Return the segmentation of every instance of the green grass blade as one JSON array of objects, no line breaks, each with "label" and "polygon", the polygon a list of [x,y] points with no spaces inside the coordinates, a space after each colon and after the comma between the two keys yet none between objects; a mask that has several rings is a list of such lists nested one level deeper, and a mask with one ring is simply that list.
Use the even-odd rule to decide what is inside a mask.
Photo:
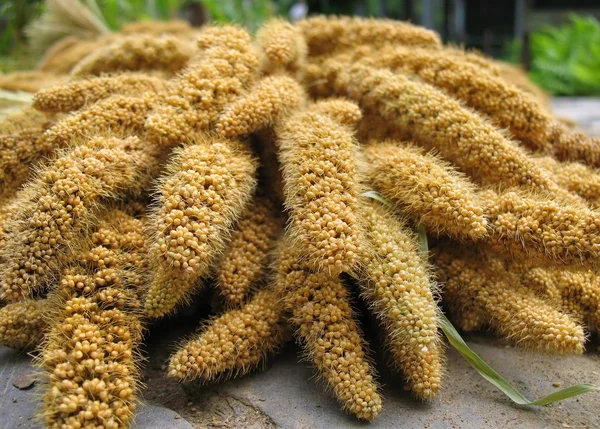
[{"label": "green grass blade", "polygon": [[370,190],[365,192],[362,195],[377,201],[387,206],[387,207],[391,207],[390,203],[385,198],[375,191]]},{"label": "green grass blade", "polygon": [[469,363],[480,375],[510,398],[514,402],[520,405],[539,406],[546,405],[592,391],[598,390],[594,385],[588,384],[580,384],[569,387],[536,400],[530,401],[523,395],[512,385],[470,349],[458,333],[446,316],[440,313],[439,319],[439,323],[445,335],[450,343]]}]

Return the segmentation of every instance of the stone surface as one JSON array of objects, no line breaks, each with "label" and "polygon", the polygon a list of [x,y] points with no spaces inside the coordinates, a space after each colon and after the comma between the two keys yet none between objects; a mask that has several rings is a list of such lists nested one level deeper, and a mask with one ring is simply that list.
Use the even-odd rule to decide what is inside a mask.
[{"label": "stone surface", "polygon": [[[212,422],[221,427],[242,427],[298,429],[319,428],[364,428],[365,424],[342,413],[336,401],[326,392],[308,363],[298,361],[299,350],[294,346],[288,346],[282,355],[273,360],[266,370],[218,385],[205,386],[193,385],[183,388],[173,381],[161,379],[149,381],[147,391],[154,390],[153,383],[160,385],[166,402],[173,407],[197,428],[211,427],[207,422]],[[437,399],[428,404],[415,401],[403,388],[401,377],[385,369],[385,365],[379,358],[377,363],[384,400],[384,409],[376,421],[370,424],[369,428],[419,427],[440,429],[447,428],[517,427],[523,428],[562,427],[600,427],[600,417],[596,411],[600,395],[594,392],[546,407],[524,407],[515,405],[486,381],[453,349],[447,349],[447,369],[442,390]],[[518,349],[487,336],[475,335],[465,337],[471,347],[495,369],[503,375],[528,398],[535,399],[559,390],[552,383],[561,382],[561,389],[573,384],[586,382],[600,385],[600,358],[596,352],[578,356],[550,356]],[[214,399],[227,409],[226,413],[215,413]],[[263,420],[258,422],[252,420],[251,408]],[[236,409],[236,404],[242,403],[245,409]],[[178,395],[180,399],[173,401],[174,395]]]},{"label": "stone surface", "polygon": [[144,429],[148,428],[157,429],[193,429],[193,426],[174,411],[164,407],[153,405],[149,403],[143,403],[138,408],[135,420],[133,425],[133,429]]}]

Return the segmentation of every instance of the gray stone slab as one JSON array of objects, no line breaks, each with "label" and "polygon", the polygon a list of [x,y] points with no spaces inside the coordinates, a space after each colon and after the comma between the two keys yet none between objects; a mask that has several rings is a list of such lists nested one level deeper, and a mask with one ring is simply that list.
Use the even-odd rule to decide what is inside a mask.
[{"label": "gray stone slab", "polygon": [[134,423],[132,426],[133,429],[193,429],[193,426],[174,411],[164,407],[154,405],[147,403],[143,403],[138,408]]},{"label": "gray stone slab", "polygon": [[[599,393],[592,393],[546,407],[517,407],[476,373],[456,351],[449,348],[444,386],[438,397],[430,403],[421,403],[412,399],[404,389],[400,377],[385,370],[379,363],[380,381],[383,385],[384,409],[376,421],[370,424],[369,428],[461,428],[504,427],[533,428],[556,427],[600,427],[600,417],[598,413]],[[364,428],[364,424],[342,413],[332,396],[325,392],[321,383],[316,380],[314,372],[307,363],[297,363],[297,350],[293,348],[277,359],[265,371],[217,386],[199,387],[195,398],[193,392],[188,392],[195,407],[202,407],[203,402],[213,395],[233,398],[261,411],[278,427],[289,429],[320,428]],[[504,375],[528,397],[533,399],[559,390],[552,383],[560,382],[562,388],[578,383],[589,382],[600,385],[600,360],[597,354],[559,357],[535,353],[508,346],[484,336],[473,336],[470,340],[473,349],[498,371]]]},{"label": "gray stone slab", "polygon": [[16,379],[23,374],[29,374],[34,371],[31,365],[31,358],[26,354],[0,346],[0,428],[4,429],[23,428],[30,428],[43,427],[42,423],[37,417],[39,394],[36,393],[39,386],[39,380],[32,388],[25,390],[20,390],[12,384]]}]

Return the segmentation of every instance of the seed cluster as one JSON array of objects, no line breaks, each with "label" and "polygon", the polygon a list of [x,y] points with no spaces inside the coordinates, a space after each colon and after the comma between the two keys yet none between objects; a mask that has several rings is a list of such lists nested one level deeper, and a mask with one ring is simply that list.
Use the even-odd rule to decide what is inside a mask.
[{"label": "seed cluster", "polygon": [[247,208],[247,213],[241,217],[236,228],[232,234],[230,241],[218,264],[216,282],[216,286],[228,306],[237,306],[241,305],[252,287],[260,283],[266,275],[270,254],[273,249],[282,229],[282,220],[277,207],[266,197],[256,197],[252,203]]},{"label": "seed cluster", "polygon": [[373,304],[374,308],[386,331],[387,344],[393,356],[395,364],[404,375],[413,394],[421,399],[432,399],[441,388],[442,363],[441,348],[439,343],[435,297],[432,292],[428,266],[416,246],[416,241],[411,232],[388,211],[375,202],[366,202],[363,207],[368,226],[368,238],[371,245],[372,253],[367,255],[364,262],[364,276],[360,282],[364,293]]},{"label": "seed cluster", "polygon": [[199,136],[196,141],[176,151],[166,169],[166,174],[160,179],[159,194],[156,209],[151,213],[153,236],[151,256],[157,265],[156,273],[145,299],[145,307],[149,317],[160,317],[173,311],[178,303],[186,301],[198,286],[198,281],[208,274],[217,256],[223,249],[231,227],[246,207],[255,186],[256,164],[250,152],[240,143],[235,141]]},{"label": "seed cluster", "polygon": [[366,344],[354,319],[346,289],[339,278],[323,271],[312,272],[294,251],[292,243],[283,241],[278,251],[278,262],[276,280],[280,288],[284,289],[284,305],[291,314],[292,321],[297,329],[297,334],[309,359],[315,364],[324,380],[331,388],[343,407],[360,419],[373,420],[381,410],[381,398],[378,392],[378,386],[374,379],[374,372],[366,354]]},{"label": "seed cluster", "polygon": [[[570,128],[551,113],[547,96],[524,78],[524,72],[463,48],[442,46],[439,35],[408,23],[345,17],[312,17],[293,25],[277,18],[265,23],[254,36],[236,25],[209,25],[196,29],[183,22],[129,24],[117,32],[82,41],[69,36],[48,49],[37,70],[3,76],[0,86],[34,90],[33,105],[0,121],[0,345],[35,350],[49,382],[42,386],[47,426],[127,428],[132,422],[140,384],[139,356],[145,322],[174,314],[205,286],[195,299],[211,304],[213,314],[202,321],[198,332],[175,347],[167,375],[180,380],[212,382],[242,375],[263,365],[292,337],[345,411],[362,420],[372,420],[382,411],[382,398],[369,346],[372,335],[382,340],[391,364],[416,399],[431,400],[441,393],[445,357],[438,329],[442,307],[461,330],[487,329],[521,346],[554,353],[582,353],[588,332],[600,324],[600,282],[595,271],[600,251],[600,173],[600,141]],[[363,333],[357,317],[357,301],[378,320]],[[422,250],[428,233],[430,252]]]},{"label": "seed cluster", "polygon": [[48,373],[50,386],[44,396],[46,409],[44,415],[48,427],[88,427],[93,422],[100,422],[105,428],[117,428],[127,426],[132,419],[135,408],[135,396],[138,389],[136,358],[141,341],[143,328],[140,310],[139,292],[136,285],[128,282],[125,272],[132,270],[144,270],[143,266],[135,263],[146,253],[141,221],[117,210],[112,210],[100,221],[98,230],[92,234],[90,243],[77,251],[75,259],[80,264],[65,270],[61,277],[59,288],[52,291],[48,299],[50,308],[47,322],[49,326],[39,363]]},{"label": "seed cluster", "polygon": [[414,219],[416,223],[426,226],[428,230],[459,238],[466,237],[474,239],[482,237],[486,234],[486,220],[483,215],[483,207],[474,190],[474,186],[465,178],[456,173],[440,159],[408,145],[401,145],[394,142],[385,142],[365,147],[365,157],[369,164],[369,178],[374,188],[391,201],[404,208]]},{"label": "seed cluster", "polygon": [[227,311],[211,322],[200,334],[184,344],[170,359],[168,376],[186,380],[200,378],[207,382],[245,374],[264,362],[266,358],[282,345],[287,336],[287,329],[282,307],[274,287],[270,287],[257,292],[250,301],[239,308]]},{"label": "seed cluster", "polygon": [[279,145],[279,156],[283,167],[284,187],[286,205],[291,212],[291,226],[294,231],[294,237],[312,258],[312,263],[321,269],[334,273],[350,271],[357,263],[361,249],[361,226],[357,214],[358,200],[361,190],[357,160],[358,146],[351,129],[331,115],[318,104],[319,110],[315,111],[310,107],[306,110],[301,110],[283,121],[276,127],[277,140]]},{"label": "seed cluster", "polygon": [[548,352],[565,353],[582,353],[585,337],[582,327],[566,314],[561,312],[551,303],[538,297],[532,290],[521,284],[517,275],[505,269],[502,257],[491,252],[479,253],[452,245],[441,250],[435,260],[442,279],[447,279],[445,286],[447,293],[457,298],[451,301],[451,312],[456,312],[456,317],[461,328],[465,330],[472,330],[488,323],[501,335],[514,341],[522,346]]}]

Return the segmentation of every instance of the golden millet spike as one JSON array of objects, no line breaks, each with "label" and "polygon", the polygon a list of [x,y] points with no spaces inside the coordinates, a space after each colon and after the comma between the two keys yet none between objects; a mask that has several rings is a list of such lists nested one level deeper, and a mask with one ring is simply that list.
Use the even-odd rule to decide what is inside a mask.
[{"label": "golden millet spike", "polygon": [[441,40],[435,32],[408,23],[391,20],[350,17],[332,17],[318,16],[306,19],[297,23],[305,38],[308,46],[310,56],[329,54],[340,51],[360,45],[370,45],[374,51],[389,44],[427,47],[431,49],[439,49],[441,45]]},{"label": "golden millet spike", "polygon": [[64,151],[53,161],[37,173],[37,177],[26,189],[26,200],[21,202],[20,212],[15,216],[11,216],[6,225],[6,246],[0,250],[1,272],[0,298],[10,302],[26,297],[33,291],[38,290],[54,278],[63,264],[70,261],[74,241],[86,231],[98,210],[100,200],[115,199],[127,193],[138,193],[146,189],[152,176],[158,165],[158,156],[150,145],[136,137],[121,139],[113,137],[96,137],[69,150]]},{"label": "golden millet spike", "polygon": [[486,235],[486,221],[483,215],[483,206],[478,199],[474,186],[464,177],[454,170],[452,166],[436,157],[410,145],[391,141],[370,143],[363,149],[368,166],[367,175],[374,188],[405,211],[416,223],[424,225],[430,231],[448,235],[459,239],[466,238],[476,239]]},{"label": "golden millet spike", "polygon": [[2,253],[2,249],[6,246],[6,236],[7,228],[9,228],[11,218],[20,216],[18,215],[22,207],[28,199],[30,193],[21,191],[22,192],[15,192],[9,195],[2,200],[0,200],[0,266],[4,262],[3,257],[8,256]]},{"label": "golden millet spike", "polygon": [[67,116],[45,131],[38,141],[38,145],[47,146],[50,150],[71,145],[91,136],[104,135],[108,132],[113,135],[120,136],[137,135],[143,132],[145,118],[156,101],[155,94],[147,93],[139,97],[131,96],[114,95],[104,100],[99,101]]},{"label": "golden millet spike", "polygon": [[549,151],[548,141],[552,128],[552,119],[539,105],[535,99],[500,77],[494,76],[479,66],[470,64],[462,58],[446,54],[444,50],[440,51],[399,46],[390,46],[378,51],[377,56],[366,57],[363,53],[359,54],[366,63],[417,76],[424,81],[440,89],[491,119],[493,123],[501,128],[507,128],[519,140],[534,151]]},{"label": "golden millet spike", "polygon": [[242,214],[252,196],[256,183],[255,177],[257,164],[249,150],[241,142],[217,138],[207,135],[200,135],[192,139],[188,145],[176,150],[166,168],[166,172],[160,180],[155,206],[150,216],[154,278],[145,299],[145,310],[150,317],[160,317],[175,310],[177,305],[189,298],[196,288],[198,281],[209,273],[217,255],[222,252],[234,224]]},{"label": "golden millet spike", "polygon": [[562,263],[594,263],[600,253],[600,213],[581,206],[563,203],[551,196],[537,195],[515,189],[501,193],[488,189],[480,193],[485,209],[485,215],[489,224],[489,232],[486,242],[495,248],[507,250],[516,257],[522,257],[551,260]]},{"label": "golden millet spike", "polygon": [[382,119],[402,128],[410,140],[429,149],[435,148],[443,158],[451,162],[480,184],[507,187],[524,186],[536,189],[548,189],[555,186],[544,171],[537,167],[524,151],[483,118],[432,86],[409,78],[401,74],[356,63],[352,65],[331,61],[321,65],[313,64],[307,68],[307,80],[316,84],[311,88],[322,95],[332,95],[347,96],[357,101],[363,111],[377,113]]},{"label": "golden millet spike", "polygon": [[26,107],[4,117],[4,119],[0,120],[0,134],[15,134],[21,131],[37,128],[38,129],[44,129],[48,127],[51,120],[45,113],[37,111],[37,110],[31,107]]},{"label": "golden millet spike", "polygon": [[511,83],[517,87],[522,91],[529,94],[531,96],[538,102],[539,106],[547,112],[551,112],[550,99],[550,95],[531,81],[528,76],[526,70],[520,66],[511,64],[498,60],[493,60],[494,64],[499,68],[499,76],[506,81]]},{"label": "golden millet spike", "polygon": [[293,248],[293,242],[282,242],[278,248],[278,258],[276,270],[277,287],[282,291],[284,305],[292,315],[292,321],[296,328],[296,336],[301,343],[308,358],[318,370],[320,375],[342,405],[343,409],[360,419],[373,420],[382,409],[381,398],[378,393],[378,386],[374,378],[375,373],[366,354],[367,346],[355,321],[345,287],[339,277],[322,271],[312,271],[305,260],[299,259],[299,255]]},{"label": "golden millet spike", "polygon": [[433,399],[441,387],[442,365],[442,351],[438,332],[436,299],[432,293],[433,284],[428,274],[429,268],[424,258],[419,252],[415,236],[377,201],[364,201],[362,208],[367,226],[367,236],[370,244],[369,251],[365,256],[361,272],[359,276],[361,289],[383,326],[387,343],[393,358],[393,365],[403,373],[413,394],[420,399]]},{"label": "golden millet spike", "polygon": [[200,332],[185,343],[171,356],[168,371],[169,376],[187,381],[199,378],[205,381],[224,380],[246,374],[265,362],[266,358],[279,349],[288,337],[287,332],[288,328],[284,314],[284,309],[275,287],[272,285],[255,293],[251,300],[238,309],[231,309],[208,322]]},{"label": "golden millet spike", "polygon": [[448,298],[450,313],[457,324],[467,330],[478,328],[482,322],[490,325],[497,333],[521,346],[547,352],[562,353],[582,353],[585,336],[582,328],[567,315],[558,311],[554,305],[540,298],[531,290],[521,284],[518,275],[506,270],[502,258],[488,251],[484,253],[468,250],[463,246],[449,245],[448,248],[437,248],[436,266],[442,279],[446,280],[442,295]]},{"label": "golden millet spike", "polygon": [[44,309],[47,304],[47,300],[39,300],[27,299],[22,301],[8,304],[4,307],[0,308],[0,345],[16,349],[29,350],[38,345],[42,338],[45,325],[42,315]]},{"label": "golden millet spike", "polygon": [[135,285],[129,284],[123,274],[131,271],[131,255],[145,255],[141,221],[118,211],[110,211],[99,223],[99,227],[92,237],[89,249],[81,249],[78,256],[85,265],[66,270],[61,278],[60,285],[51,292],[49,300],[48,319],[49,328],[44,342],[41,347],[38,362],[48,374],[49,382],[44,395],[44,416],[48,427],[87,427],[91,425],[109,428],[124,428],[130,425],[136,405],[136,395],[139,388],[138,349],[141,342],[143,327]]},{"label": "golden millet spike", "polygon": [[124,73],[118,75],[97,77],[81,80],[75,80],[63,85],[54,86],[37,92],[34,97],[33,106],[40,111],[49,112],[70,112],[94,103],[99,100],[105,99],[112,95],[131,96],[147,92],[158,93],[166,89],[166,80],[140,73]]},{"label": "golden millet spike", "polygon": [[119,33],[124,34],[149,34],[159,36],[164,34],[187,35],[193,31],[193,27],[186,20],[172,19],[168,21],[159,21],[149,20],[133,22],[129,22],[125,24],[119,29]]},{"label": "golden millet spike", "polygon": [[72,69],[71,74],[76,77],[123,71],[161,70],[174,73],[183,68],[193,54],[193,44],[188,40],[169,35],[163,35],[158,37],[154,35],[143,35],[135,34],[122,37],[107,46],[95,50],[83,59]]},{"label": "golden millet spike", "polygon": [[470,50],[467,50],[463,47],[447,45],[441,49],[441,54],[451,56],[484,70],[494,76],[501,76],[501,72],[502,68],[500,62],[486,55],[480,51],[474,49]]},{"label": "golden millet spike", "polygon": [[283,220],[278,212],[279,208],[269,199],[258,195],[251,204],[246,208],[246,212],[241,216],[228,244],[217,265],[216,272],[216,287],[228,306],[240,306],[249,294],[251,287],[258,285],[265,277],[270,254],[283,227]]},{"label": "golden millet spike", "polygon": [[223,137],[232,137],[241,136],[252,133],[262,128],[274,125],[276,121],[282,120],[296,110],[302,107],[306,102],[306,95],[302,86],[290,77],[282,75],[264,77],[248,93],[225,107],[216,124],[216,132]]},{"label": "golden millet spike", "polygon": [[561,161],[577,161],[594,168],[600,167],[600,137],[589,137],[580,131],[572,130],[558,122],[554,124],[552,135],[549,142],[551,145],[554,156]]},{"label": "golden millet spike", "polygon": [[338,121],[332,116],[311,108],[297,112],[276,126],[276,134],[284,180],[285,206],[290,212],[290,226],[293,232],[292,236],[305,255],[310,255],[313,266],[331,273],[350,272],[357,263],[361,251],[362,231],[358,212],[361,189],[357,160],[361,156],[351,128]]},{"label": "golden millet spike", "polygon": [[83,59],[95,51],[115,41],[120,36],[115,33],[110,33],[94,39],[80,39],[76,37],[67,36],[48,48],[39,62],[37,68],[44,71],[52,72],[58,74],[67,74]]},{"label": "golden millet spike", "polygon": [[597,327],[600,322],[600,282],[598,276],[590,269],[579,267],[558,267],[532,264],[515,261],[508,264],[507,269],[515,271],[519,273],[523,285],[533,290],[540,295],[552,301],[560,307],[565,313],[575,315],[592,327]]},{"label": "golden millet spike", "polygon": [[47,146],[37,144],[42,132],[41,128],[32,128],[19,131],[14,134],[0,135],[0,199],[3,199],[13,193],[25,182],[32,172],[32,164],[42,159],[46,156],[50,155],[51,151]]},{"label": "golden millet spike", "polygon": [[276,18],[268,21],[260,27],[256,34],[256,42],[258,46],[260,67],[263,73],[270,74],[281,72],[286,72],[298,79],[301,79],[306,62],[307,50],[306,42],[299,28],[284,20]]},{"label": "golden millet spike", "polygon": [[329,98],[321,100],[317,103],[311,106],[311,110],[316,113],[328,115],[337,122],[353,127],[357,125],[362,118],[362,113],[358,105],[343,98]]},{"label": "golden millet spike", "polygon": [[10,91],[22,91],[32,93],[34,93],[43,88],[63,83],[67,80],[66,76],[38,70],[33,70],[29,71],[16,71],[4,74],[0,74],[0,89]]},{"label": "golden millet spike", "polygon": [[224,26],[222,27],[209,27],[201,32],[201,37],[197,42],[200,50],[190,63],[174,80],[170,89],[146,120],[146,129],[150,139],[170,146],[185,143],[189,135],[196,132],[207,131],[216,123],[225,106],[235,100],[252,86],[258,75],[258,58],[251,44],[250,36],[246,31],[234,26]]},{"label": "golden millet spike", "polygon": [[578,195],[587,201],[595,209],[600,208],[600,174],[594,169],[578,162],[560,162],[550,156],[535,158],[535,162],[550,173],[553,181],[565,189]]}]

